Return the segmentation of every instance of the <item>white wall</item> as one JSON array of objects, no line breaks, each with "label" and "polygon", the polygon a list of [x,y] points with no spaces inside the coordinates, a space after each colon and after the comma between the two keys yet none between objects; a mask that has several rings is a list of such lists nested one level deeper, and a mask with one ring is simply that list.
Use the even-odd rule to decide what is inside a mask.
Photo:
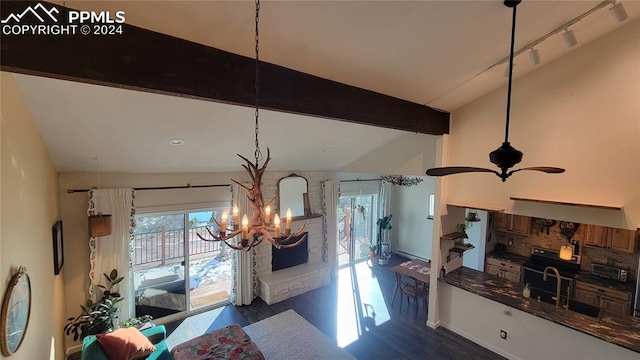
[{"label": "white wall", "polygon": [[435,192],[434,185],[434,178],[423,176],[424,181],[416,185],[409,187],[394,186],[393,196],[394,196],[393,224],[395,232],[393,233],[392,248],[394,252],[399,252],[403,254],[430,260],[432,248],[433,219],[427,219],[428,211],[428,195]]},{"label": "white wall", "polygon": [[426,169],[435,166],[434,157],[437,146],[438,136],[422,134],[412,134],[410,133],[379,148],[340,169],[341,172],[365,173],[380,174],[389,174],[421,176],[425,175]]},{"label": "white wall", "polygon": [[[529,359],[533,360],[544,359],[638,359],[638,353],[626,349],[572,329],[490,300],[444,283],[439,282],[438,287],[438,297],[440,313],[440,325],[445,327],[509,359]],[[500,330],[507,330],[507,340],[500,339]],[[507,310],[510,315],[504,314]]]},{"label": "white wall", "polygon": [[[523,161],[516,167],[537,166],[557,166],[566,168],[565,174],[553,175],[535,172],[517,172],[504,183],[491,174],[466,174],[447,177],[446,201],[481,205],[504,209],[510,213],[559,219],[621,228],[634,229],[640,224],[640,39],[640,19],[627,24],[618,30],[539,69],[514,82],[509,140],[514,147],[524,152]],[[467,165],[494,167],[488,160],[488,153],[498,147],[504,139],[504,126],[506,106],[506,89],[503,88],[453,112],[448,152],[448,165]],[[600,210],[555,205],[529,204],[511,201],[510,196],[580,203],[624,206],[622,211]]]},{"label": "white wall", "polygon": [[31,282],[31,315],[22,345],[11,359],[65,359],[63,328],[65,324],[65,303],[63,274],[68,270],[68,263],[72,261],[68,252],[70,245],[66,243],[66,227],[63,228],[65,263],[60,275],[54,276],[52,234],[52,226],[60,217],[56,170],[24,100],[23,96],[12,75],[2,71],[1,76],[1,156],[0,196],[1,200],[0,213],[0,274],[2,293],[6,291],[10,280],[20,266],[25,266]]}]

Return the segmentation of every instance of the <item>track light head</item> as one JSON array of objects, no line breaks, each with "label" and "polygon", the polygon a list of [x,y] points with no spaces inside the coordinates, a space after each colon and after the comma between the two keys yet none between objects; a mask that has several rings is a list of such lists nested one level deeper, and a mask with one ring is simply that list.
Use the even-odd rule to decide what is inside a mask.
[{"label": "track light head", "polygon": [[[508,62],[502,74],[503,76],[503,77],[507,78],[509,77],[509,73],[510,67],[509,69],[509,65]],[[517,63],[513,63],[513,68],[515,68],[516,64]]]},{"label": "track light head", "polygon": [[609,11],[615,19],[619,22],[621,22],[627,19],[628,17],[627,13],[624,7],[621,3],[615,3],[615,1],[614,0],[614,5],[609,10]]},{"label": "track light head", "polygon": [[577,39],[573,31],[574,30],[566,30],[562,35],[563,38],[566,46],[569,48],[575,46],[577,43]]},{"label": "track light head", "polygon": [[533,49],[533,47],[529,53],[529,57],[531,64],[535,66],[536,65],[540,64],[540,59],[539,50],[537,49]]}]

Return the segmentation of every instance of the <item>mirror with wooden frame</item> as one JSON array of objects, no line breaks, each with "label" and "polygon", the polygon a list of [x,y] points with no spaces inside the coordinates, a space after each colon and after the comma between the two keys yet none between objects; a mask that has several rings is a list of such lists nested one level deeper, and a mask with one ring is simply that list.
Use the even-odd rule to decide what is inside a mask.
[{"label": "mirror with wooden frame", "polygon": [[309,215],[310,211],[308,196],[308,183],[306,178],[293,173],[288,176],[280,179],[278,183],[278,200],[279,214],[282,219],[286,218],[287,209],[291,209],[293,217]]},{"label": "mirror with wooden frame", "polygon": [[27,328],[29,322],[31,306],[31,290],[29,277],[24,267],[20,267],[17,272],[12,278],[5,294],[0,317],[0,348],[4,356],[9,356],[16,353],[23,341]]}]

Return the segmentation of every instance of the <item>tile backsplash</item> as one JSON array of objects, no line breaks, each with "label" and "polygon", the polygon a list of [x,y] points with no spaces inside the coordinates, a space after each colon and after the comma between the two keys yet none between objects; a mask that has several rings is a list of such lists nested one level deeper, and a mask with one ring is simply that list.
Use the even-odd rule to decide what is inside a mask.
[{"label": "tile backsplash", "polygon": [[[557,224],[550,228],[548,235],[546,229],[542,230],[538,227],[534,226],[531,236],[525,236],[502,232],[496,232],[496,238],[497,242],[507,245],[507,252],[529,257],[533,246],[556,250],[559,250],[561,246],[567,243],[566,238],[561,235],[559,225]],[[586,226],[579,226],[572,239],[580,241],[579,253],[582,257],[581,262],[581,269],[589,272],[591,263],[596,263],[607,264],[608,261],[613,261],[615,267],[626,268],[630,269],[631,280],[637,279],[638,254],[632,254],[615,251],[609,249],[586,246],[582,246]],[[508,245],[511,240],[512,245]]]}]

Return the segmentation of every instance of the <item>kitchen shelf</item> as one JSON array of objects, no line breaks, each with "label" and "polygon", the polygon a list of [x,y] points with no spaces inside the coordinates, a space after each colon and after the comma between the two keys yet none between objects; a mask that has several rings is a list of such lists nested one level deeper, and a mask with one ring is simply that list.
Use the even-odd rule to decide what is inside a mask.
[{"label": "kitchen shelf", "polygon": [[615,210],[619,211],[622,210],[622,206],[612,206],[606,205],[588,204],[578,203],[566,202],[547,200],[538,199],[534,199],[515,197],[510,197],[511,200],[517,201],[521,201],[541,203],[557,205],[574,206],[591,208],[595,208],[609,210]]},{"label": "kitchen shelf", "polygon": [[[464,252],[465,252],[474,248],[476,247],[472,245],[468,247],[460,247],[457,245],[450,249],[449,250],[449,254],[447,257],[447,263],[456,258],[457,257],[462,257]],[[458,254],[457,256],[451,257],[451,253]]]},{"label": "kitchen shelf", "polygon": [[456,240],[467,236],[468,235],[464,232],[455,232],[453,233],[448,234],[441,236],[442,241],[443,240]]}]

